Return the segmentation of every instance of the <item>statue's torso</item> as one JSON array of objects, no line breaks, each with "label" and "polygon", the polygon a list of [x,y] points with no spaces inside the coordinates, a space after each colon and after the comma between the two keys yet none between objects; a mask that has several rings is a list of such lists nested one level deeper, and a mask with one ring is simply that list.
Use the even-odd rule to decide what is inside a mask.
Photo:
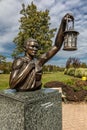
[{"label": "statue's torso", "polygon": [[[19,91],[23,91],[36,90],[40,88],[41,88],[41,80],[42,72],[42,68],[36,69],[38,68],[37,65],[37,61],[35,60],[31,60],[27,57],[25,56],[23,57],[17,58],[13,63],[11,76],[10,79],[10,81],[12,77],[16,71],[17,71],[17,75],[14,76],[15,79],[19,74],[20,72],[22,77],[22,78],[20,82],[13,87]],[[26,74],[25,72],[24,77],[26,78],[23,78],[23,76],[21,72],[24,72],[22,71],[26,70],[26,66],[29,64],[31,65],[28,67],[32,67],[27,70],[31,69],[30,70],[30,72]],[[12,74],[13,72],[13,75]]]}]

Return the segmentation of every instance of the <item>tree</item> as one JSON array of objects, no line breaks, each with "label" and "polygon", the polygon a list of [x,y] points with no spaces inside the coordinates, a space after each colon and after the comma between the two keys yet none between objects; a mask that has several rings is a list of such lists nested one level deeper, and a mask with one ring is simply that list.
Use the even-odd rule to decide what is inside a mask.
[{"label": "tree", "polygon": [[72,58],[71,57],[67,60],[66,65],[67,70],[69,68],[70,68],[72,62]]},{"label": "tree", "polygon": [[3,70],[5,74],[9,74],[11,71],[12,62],[5,62],[3,65]]},{"label": "tree", "polygon": [[0,64],[6,61],[6,57],[2,55],[0,55]]},{"label": "tree", "polygon": [[3,73],[10,73],[12,64],[12,62],[8,62],[6,61],[6,57],[2,55],[0,55],[0,71],[3,71]]},{"label": "tree", "polygon": [[0,55],[0,71],[4,71],[4,65],[6,61],[6,57],[2,55]]},{"label": "tree", "polygon": [[81,65],[82,68],[87,68],[87,66],[85,62],[82,62]]},{"label": "tree", "polygon": [[67,60],[66,65],[66,67],[67,69],[71,67],[78,68],[80,67],[81,63],[79,59],[78,58],[74,58],[73,56],[73,58],[71,57]]},{"label": "tree", "polygon": [[28,38],[32,38],[37,39],[37,40],[39,44],[41,49],[38,54],[41,54],[48,50],[52,45],[52,40],[51,40],[54,36],[54,32],[56,31],[56,27],[55,29],[50,29],[50,24],[49,20],[50,20],[49,12],[48,10],[42,11],[38,11],[36,5],[33,4],[33,1],[30,6],[29,4],[26,8],[24,4],[22,4],[22,11],[21,9],[20,14],[23,16],[20,19],[20,25],[19,32],[17,36],[17,37],[14,38],[13,42],[15,43],[16,47],[12,55],[13,57],[18,55],[22,53],[23,51],[24,53],[23,47],[24,41]]},{"label": "tree", "polygon": [[80,67],[81,62],[80,61],[78,58],[73,58],[73,63],[72,64],[75,69]]}]

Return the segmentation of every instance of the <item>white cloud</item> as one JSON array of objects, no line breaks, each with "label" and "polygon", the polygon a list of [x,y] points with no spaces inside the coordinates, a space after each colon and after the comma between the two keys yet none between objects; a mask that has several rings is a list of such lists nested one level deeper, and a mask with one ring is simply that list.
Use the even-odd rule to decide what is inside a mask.
[{"label": "white cloud", "polygon": [[10,46],[9,45],[13,40],[14,38],[17,34],[19,25],[18,20],[20,17],[19,10],[20,12],[21,7],[21,3],[17,0],[13,1],[15,0],[2,0],[4,1],[0,1],[0,31],[1,29],[0,34],[0,53],[2,52],[4,53],[9,52],[12,47],[8,48],[10,49],[8,51],[7,48],[4,47]]},{"label": "white cloud", "polygon": [[72,0],[74,1],[67,0],[65,4],[67,4],[65,5],[69,7],[69,8],[74,6],[78,6],[76,5],[80,3],[78,2],[82,2],[79,0]]},{"label": "white cloud", "polygon": [[17,23],[17,21],[19,17],[19,11],[21,7],[20,1],[19,3],[18,0],[13,1],[15,0],[4,0],[0,2],[0,23],[2,23],[4,25],[11,25],[12,23],[12,25],[16,23]]},{"label": "white cloud", "polygon": [[52,6],[54,5],[55,1],[56,0],[40,0],[36,1],[38,0],[33,0],[36,5],[37,5],[38,9],[43,10],[48,9]]}]

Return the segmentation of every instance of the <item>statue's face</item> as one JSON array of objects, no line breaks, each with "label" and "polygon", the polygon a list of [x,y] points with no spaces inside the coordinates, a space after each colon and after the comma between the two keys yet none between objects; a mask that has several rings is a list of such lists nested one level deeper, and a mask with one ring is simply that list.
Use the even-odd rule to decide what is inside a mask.
[{"label": "statue's face", "polygon": [[35,57],[37,53],[38,49],[38,43],[34,42],[29,42],[27,50],[27,52],[30,56]]}]

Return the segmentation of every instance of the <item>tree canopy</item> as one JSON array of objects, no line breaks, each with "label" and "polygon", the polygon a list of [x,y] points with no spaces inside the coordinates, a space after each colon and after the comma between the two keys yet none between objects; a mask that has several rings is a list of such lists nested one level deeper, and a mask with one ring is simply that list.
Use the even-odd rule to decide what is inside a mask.
[{"label": "tree canopy", "polygon": [[12,64],[11,62],[7,62],[6,59],[6,57],[0,54],[0,74],[1,72],[4,73],[10,73]]},{"label": "tree canopy", "polygon": [[6,57],[0,54],[0,64],[6,61]]},{"label": "tree canopy", "polygon": [[68,59],[66,63],[66,67],[67,69],[71,67],[77,68],[81,67],[81,64],[80,59],[79,59],[75,57],[72,57],[68,58]]},{"label": "tree canopy", "polygon": [[35,4],[34,5],[32,1],[31,5],[28,5],[26,8],[24,4],[22,4],[22,10],[20,12],[21,16],[20,21],[19,19],[20,25],[18,35],[14,38],[13,42],[15,43],[16,47],[12,55],[13,57],[18,55],[22,53],[23,51],[24,53],[23,47],[24,41],[29,38],[33,38],[37,40],[40,46],[40,49],[38,54],[41,54],[48,50],[52,45],[52,40],[50,40],[54,37],[54,33],[56,30],[56,28],[50,29],[50,24],[52,24],[48,21],[50,21],[49,11],[48,10],[42,11],[38,11],[38,10]]}]

